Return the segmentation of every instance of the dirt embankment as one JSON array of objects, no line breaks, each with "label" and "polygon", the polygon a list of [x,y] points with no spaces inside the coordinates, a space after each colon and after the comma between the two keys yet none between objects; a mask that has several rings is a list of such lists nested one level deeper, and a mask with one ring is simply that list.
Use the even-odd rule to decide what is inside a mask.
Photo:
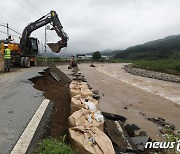
[{"label": "dirt embankment", "polygon": [[[70,99],[69,90],[68,88],[71,80],[53,64],[47,64],[46,62],[46,65],[51,69],[46,69],[45,72],[39,73],[43,75],[42,77],[36,77],[30,80],[35,84],[34,86],[35,88],[44,92],[44,96],[53,102],[54,102],[54,107],[53,111],[52,120],[49,127],[48,134],[50,136],[54,138],[58,138],[68,134],[68,118],[70,114]],[[60,78],[61,79],[60,81],[56,81],[51,75],[50,72],[56,73]]]}]

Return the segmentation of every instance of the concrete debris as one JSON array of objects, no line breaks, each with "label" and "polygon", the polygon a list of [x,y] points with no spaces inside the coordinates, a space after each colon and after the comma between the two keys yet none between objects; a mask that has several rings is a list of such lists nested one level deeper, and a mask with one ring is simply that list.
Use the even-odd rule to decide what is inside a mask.
[{"label": "concrete debris", "polygon": [[93,98],[97,100],[100,99],[100,95],[93,94]]},{"label": "concrete debris", "polygon": [[160,80],[168,81],[178,83],[180,83],[180,77],[178,76],[168,74],[164,73],[157,72],[145,70],[132,67],[132,66],[130,63],[129,65],[125,65],[123,68],[127,73],[131,73],[130,74],[144,77],[157,79]]},{"label": "concrete debris", "polygon": [[148,120],[153,122],[157,124],[158,126],[167,127],[173,130],[175,129],[175,125],[167,122],[166,123],[165,119],[159,117],[157,118],[147,118]]},{"label": "concrete debris", "polygon": [[138,136],[134,137],[131,137],[131,140],[133,143],[133,145],[134,143],[139,151],[144,151],[144,148],[146,143],[149,139],[149,137],[147,136]]},{"label": "concrete debris", "polygon": [[102,112],[103,116],[108,119],[110,120],[119,121],[119,120],[122,121],[126,121],[127,119],[127,118],[121,115],[119,115],[111,113],[106,112]]},{"label": "concrete debris", "polygon": [[134,124],[130,125],[132,124],[127,124],[126,123],[125,128],[127,132],[130,137],[134,137],[135,135],[135,131],[139,130],[140,128]]},{"label": "concrete debris", "polygon": [[147,136],[147,132],[143,131],[140,131],[138,135],[136,136]]},{"label": "concrete debris", "polygon": [[125,152],[136,152],[136,148],[135,146],[128,136],[128,135],[125,130],[123,124],[122,125],[120,121],[105,120],[105,131],[112,141],[115,149],[116,153]]},{"label": "concrete debris", "polygon": [[99,95],[99,91],[98,90],[94,90],[93,92],[92,90],[93,94]]},{"label": "concrete debris", "polygon": [[[160,126],[161,129],[161,127],[166,128],[170,128],[171,130],[175,130],[175,125],[171,123],[166,122],[164,118],[159,117],[157,118],[153,118],[147,117],[147,115],[141,112],[139,113],[146,118],[148,120],[153,122],[159,126]],[[160,131],[161,133],[163,132],[161,131]]]},{"label": "concrete debris", "polygon": [[126,123],[125,128],[129,136],[132,137],[136,136],[135,134],[135,130],[136,131],[140,129],[137,125],[134,124],[130,125],[132,124],[127,124]]},{"label": "concrete debris", "polygon": [[61,79],[58,75],[57,73],[51,72],[50,71],[50,75],[57,81],[60,81]]}]

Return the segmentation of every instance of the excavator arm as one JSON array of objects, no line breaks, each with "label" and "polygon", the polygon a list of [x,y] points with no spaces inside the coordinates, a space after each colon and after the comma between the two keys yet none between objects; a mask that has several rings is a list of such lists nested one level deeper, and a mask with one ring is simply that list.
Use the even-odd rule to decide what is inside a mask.
[{"label": "excavator arm", "polygon": [[30,45],[29,46],[31,40],[30,39],[30,35],[33,31],[37,30],[37,29],[42,27],[49,23],[54,27],[52,28],[56,31],[57,35],[62,39],[56,43],[52,43],[48,44],[52,51],[58,53],[56,52],[60,52],[61,48],[66,47],[67,45],[68,38],[67,34],[63,31],[63,27],[60,21],[56,12],[55,11],[51,11],[51,12],[44,16],[34,22],[31,23],[27,25],[23,31],[21,40],[20,41],[20,48],[22,55],[27,55],[28,50]]}]

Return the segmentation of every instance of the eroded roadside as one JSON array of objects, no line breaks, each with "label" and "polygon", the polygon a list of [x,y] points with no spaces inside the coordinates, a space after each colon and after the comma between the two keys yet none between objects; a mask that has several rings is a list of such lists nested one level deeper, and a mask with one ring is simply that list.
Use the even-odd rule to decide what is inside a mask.
[{"label": "eroded roadside", "polygon": [[[50,100],[54,103],[54,106],[51,121],[49,127],[48,125],[48,130],[46,136],[57,138],[63,137],[64,135],[68,135],[68,118],[70,114],[70,102],[69,89],[68,89],[70,81],[71,81],[65,74],[58,69],[56,67],[54,64],[48,64],[46,65],[50,68],[43,71],[45,72],[41,72],[39,73],[43,76],[32,78],[33,79],[29,79],[35,84],[34,87],[35,88],[39,90],[44,92],[44,96]],[[51,72],[55,73],[60,77],[60,81],[56,81],[52,76],[50,73]]]}]

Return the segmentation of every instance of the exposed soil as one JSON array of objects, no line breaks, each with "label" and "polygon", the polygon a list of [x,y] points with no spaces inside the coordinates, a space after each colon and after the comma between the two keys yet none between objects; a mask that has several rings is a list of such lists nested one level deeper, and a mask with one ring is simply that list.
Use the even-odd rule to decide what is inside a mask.
[{"label": "exposed soil", "polygon": [[[46,69],[45,72],[39,73],[43,75],[42,77],[36,77],[31,79],[31,81],[35,84],[34,86],[35,88],[44,92],[44,96],[53,102],[54,102],[54,106],[51,124],[50,124],[48,133],[50,133],[48,135],[54,138],[59,138],[63,136],[68,134],[68,118],[70,114],[70,102],[69,87],[68,89],[71,80],[62,72],[57,68],[56,68],[55,64],[44,63],[44,66],[47,66],[51,69]],[[60,81],[56,81],[50,74],[50,72],[53,72],[57,74],[61,79]]]}]

